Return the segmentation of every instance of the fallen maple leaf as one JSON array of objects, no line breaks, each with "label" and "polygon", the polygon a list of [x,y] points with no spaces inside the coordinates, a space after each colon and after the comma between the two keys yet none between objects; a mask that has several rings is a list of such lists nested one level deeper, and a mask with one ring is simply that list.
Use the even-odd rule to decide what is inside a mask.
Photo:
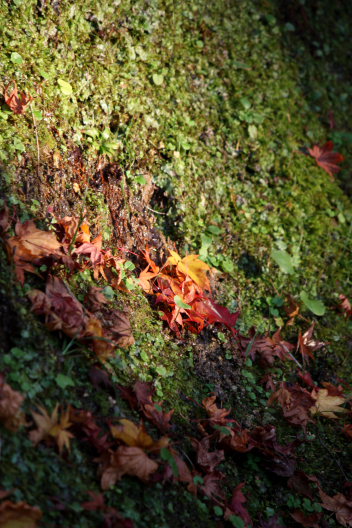
[{"label": "fallen maple leaf", "polygon": [[21,408],[24,398],[24,396],[10,387],[5,381],[4,375],[0,374],[0,422],[3,422],[4,427],[14,432],[18,430],[20,426],[25,424],[25,416]]},{"label": "fallen maple leaf", "polygon": [[343,155],[339,153],[333,151],[334,145],[332,141],[328,141],[321,147],[315,144],[312,149],[308,149],[309,154],[314,157],[318,165],[322,168],[333,178],[333,175],[338,173],[341,169],[338,164],[342,163],[345,159]]},{"label": "fallen maple leaf", "polygon": [[166,266],[171,265],[175,265],[180,273],[190,277],[195,283],[203,289],[210,291],[210,283],[208,278],[206,274],[207,271],[210,271],[210,267],[205,263],[199,259],[199,255],[188,255],[182,259],[176,251],[170,250],[171,255],[166,262]]},{"label": "fallen maple leaf", "polygon": [[90,511],[102,510],[105,509],[105,502],[103,494],[94,492],[92,491],[87,491],[87,493],[91,498],[92,499],[81,504],[81,505],[85,510]]},{"label": "fallen maple leaf", "polygon": [[352,424],[347,424],[343,427],[342,431],[351,441],[352,439]]},{"label": "fallen maple leaf", "polygon": [[224,474],[218,471],[213,472],[209,473],[204,477],[204,484],[200,488],[203,493],[208,497],[216,502],[220,500],[224,501],[225,497],[225,492],[221,489],[220,484],[224,478]]},{"label": "fallen maple leaf", "polygon": [[32,220],[28,220],[22,224],[18,222],[15,227],[16,235],[5,240],[9,255],[13,258],[16,269],[16,276],[23,285],[24,281],[24,271],[35,273],[36,271],[32,264],[40,265],[43,259],[50,256],[56,257],[60,257],[64,256],[61,250],[61,245],[56,238],[55,234],[51,232],[41,230],[37,228]]},{"label": "fallen maple leaf", "polygon": [[154,402],[145,404],[142,410],[145,417],[155,425],[161,432],[165,432],[169,430],[171,426],[170,421],[174,413],[173,409],[168,412],[163,412],[162,407],[162,402]]},{"label": "fallen maple leaf", "polygon": [[292,442],[286,445],[279,444],[276,438],[276,431],[275,426],[267,425],[265,426],[259,426],[250,432],[251,441],[254,445],[265,457],[265,467],[270,471],[282,477],[290,477],[295,473],[296,463],[294,454],[295,442]]},{"label": "fallen maple leaf", "polygon": [[214,395],[203,399],[202,403],[205,409],[210,417],[209,422],[211,426],[218,425],[225,425],[232,420],[227,418],[231,411],[231,409],[218,408],[215,402],[216,400],[216,395]]},{"label": "fallen maple leaf", "polygon": [[32,310],[37,314],[41,314],[45,315],[46,324],[50,330],[61,330],[72,338],[81,337],[85,334],[85,330],[88,324],[88,318],[84,311],[82,304],[76,298],[62,280],[56,277],[49,277],[46,286],[45,295],[42,291],[36,290],[31,290],[28,295],[32,303]]},{"label": "fallen maple leaf", "polygon": [[311,395],[315,401],[315,403],[310,409],[311,414],[315,415],[316,414],[329,418],[336,419],[338,418],[335,413],[344,413],[348,411],[340,406],[347,400],[340,396],[333,396],[329,395],[328,389],[317,389],[313,389]]},{"label": "fallen maple leaf", "polygon": [[314,496],[314,491],[312,485],[312,483],[316,484],[320,489],[320,483],[318,478],[312,475],[308,475],[302,471],[298,470],[289,478],[287,483],[289,488],[295,492],[305,496],[312,500],[313,500]]},{"label": "fallen maple leaf", "polygon": [[148,480],[151,474],[155,472],[158,468],[158,464],[147,455],[141,447],[127,446],[120,446],[116,451],[111,454],[107,467],[103,470],[101,484],[103,490],[107,490],[117,482],[123,475],[127,474],[132,476],[136,476],[142,480]]},{"label": "fallen maple leaf", "polygon": [[42,516],[41,510],[37,507],[31,506],[24,502],[14,503],[10,501],[5,501],[0,504],[0,528],[36,528]]},{"label": "fallen maple leaf", "polygon": [[292,359],[291,351],[295,348],[292,344],[284,340],[281,336],[281,329],[278,329],[271,337],[268,335],[249,338],[239,336],[239,341],[244,355],[250,355],[250,356],[254,362],[257,354],[259,357],[259,361],[265,366],[273,366],[276,357],[283,361]]},{"label": "fallen maple leaf", "polygon": [[72,424],[70,421],[70,408],[63,412],[60,419],[58,413],[59,405],[58,403],[50,416],[44,407],[39,407],[40,413],[32,412],[32,415],[36,423],[38,429],[30,432],[29,437],[34,444],[38,444],[41,440],[54,439],[58,446],[60,455],[65,447],[69,451],[70,449],[70,439],[75,436],[67,430]]},{"label": "fallen maple leaf", "polygon": [[335,513],[337,521],[346,527],[352,527],[352,501],[348,500],[341,492],[331,497],[326,494],[321,490],[318,491],[323,502],[321,504],[324,508]]},{"label": "fallen maple leaf", "polygon": [[284,416],[289,422],[306,428],[308,422],[312,422],[309,412],[314,404],[314,398],[308,391],[297,384],[290,386],[286,383],[282,382],[279,389],[274,393],[271,396],[268,401],[269,407],[276,399],[281,406]]},{"label": "fallen maple leaf", "polygon": [[345,295],[341,294],[340,295],[339,297],[341,301],[340,306],[341,311],[344,313],[347,318],[351,317],[352,315],[352,308],[351,304],[349,300]]},{"label": "fallen maple leaf", "polygon": [[300,510],[294,510],[291,514],[290,512],[291,517],[299,524],[305,528],[320,528],[320,520],[322,516],[322,513],[317,513],[317,512],[309,514],[306,513]]},{"label": "fallen maple leaf", "polygon": [[217,450],[209,453],[210,444],[210,440],[208,436],[199,441],[193,437],[192,442],[193,447],[197,450],[197,462],[202,469],[207,472],[213,472],[216,466],[220,463],[225,459],[223,450]]},{"label": "fallen maple leaf", "polygon": [[152,438],[146,431],[143,423],[138,426],[129,420],[125,419],[119,420],[120,425],[112,426],[110,428],[113,437],[122,441],[129,446],[134,446],[139,447],[147,451],[158,451],[162,448],[168,446],[169,440],[166,436],[155,442]]},{"label": "fallen maple leaf", "polygon": [[[4,95],[5,102],[15,114],[24,114],[27,108],[30,104],[33,99],[32,96],[23,92],[20,94],[18,93],[17,82],[13,81],[5,88]],[[13,84],[13,89],[10,93],[9,88]]]},{"label": "fallen maple leaf", "polygon": [[244,521],[246,526],[252,525],[252,520],[247,509],[243,505],[248,501],[242,492],[242,489],[245,485],[244,481],[238,485],[234,490],[232,496],[231,501],[225,512],[225,519],[229,519],[233,515],[238,515]]},{"label": "fallen maple leaf", "polygon": [[314,321],[307,331],[302,335],[300,330],[298,340],[297,346],[297,350],[299,349],[302,355],[303,360],[310,357],[314,360],[313,352],[319,350],[327,344],[321,341],[317,341],[312,338],[315,326]]}]

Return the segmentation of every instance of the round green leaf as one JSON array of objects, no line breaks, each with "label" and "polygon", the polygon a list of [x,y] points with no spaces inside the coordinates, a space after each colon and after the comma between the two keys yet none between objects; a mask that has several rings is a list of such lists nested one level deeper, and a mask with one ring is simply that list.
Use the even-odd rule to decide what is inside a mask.
[{"label": "round green leaf", "polygon": [[55,379],[55,380],[57,384],[60,388],[64,389],[70,386],[75,386],[75,383],[73,379],[63,374],[58,374]]},{"label": "round green leaf", "polygon": [[280,268],[281,271],[288,274],[293,274],[294,270],[292,262],[292,258],[286,251],[282,250],[272,250],[271,254],[271,258],[277,263]]},{"label": "round green leaf", "polygon": [[326,308],[323,302],[318,300],[314,300],[309,298],[306,292],[302,291],[300,294],[300,297],[305,306],[313,313],[318,316],[321,316],[325,314]]},{"label": "round green leaf", "polygon": [[159,74],[153,74],[152,78],[155,85],[160,86],[163,84],[164,80],[164,79],[163,75]]},{"label": "round green leaf", "polygon": [[72,95],[73,90],[71,85],[68,82],[61,79],[58,79],[58,84],[63,95]]},{"label": "round green leaf", "polygon": [[15,64],[23,64],[24,61],[23,60],[22,56],[20,54],[16,52],[12,52],[11,55],[11,62]]}]

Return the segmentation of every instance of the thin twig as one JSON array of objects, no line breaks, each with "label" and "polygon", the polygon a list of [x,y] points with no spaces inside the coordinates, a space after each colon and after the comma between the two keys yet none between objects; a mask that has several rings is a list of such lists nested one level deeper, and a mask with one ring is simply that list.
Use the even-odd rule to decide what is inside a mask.
[{"label": "thin twig", "polygon": [[36,137],[37,153],[37,175],[39,179],[40,177],[40,149],[38,132],[36,119],[35,118],[33,110],[33,105],[31,100],[30,105],[31,111],[34,129]]},{"label": "thin twig", "polygon": [[303,367],[299,361],[293,356],[286,346],[282,342],[281,345],[289,356],[290,356],[293,361],[295,361],[296,364],[302,369],[303,369]]},{"label": "thin twig", "polygon": [[146,209],[147,209],[157,214],[164,215],[168,214],[166,213],[160,212],[153,209],[147,206],[146,205]]}]

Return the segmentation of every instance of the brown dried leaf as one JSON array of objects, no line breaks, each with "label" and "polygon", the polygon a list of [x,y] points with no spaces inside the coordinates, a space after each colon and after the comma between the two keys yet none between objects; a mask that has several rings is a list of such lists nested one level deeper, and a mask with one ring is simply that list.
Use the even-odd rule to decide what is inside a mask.
[{"label": "brown dried leaf", "polygon": [[308,514],[302,511],[298,510],[294,510],[290,515],[297,523],[301,525],[305,528],[320,528],[320,523],[319,523],[322,516],[322,513],[314,513]]},{"label": "brown dried leaf", "polygon": [[304,428],[307,426],[308,422],[313,422],[309,414],[310,409],[314,403],[314,399],[308,391],[297,384],[289,386],[284,382],[282,382],[279,389],[269,398],[268,405],[270,405],[277,400],[281,406],[285,418],[291,423],[302,426]]},{"label": "brown dried leaf", "polygon": [[2,374],[0,374],[0,422],[3,422],[4,427],[14,432],[18,430],[20,426],[25,424],[25,416],[21,408],[24,398],[20,393],[14,390],[6,383]]},{"label": "brown dried leaf", "polygon": [[55,277],[50,277],[47,282],[45,294],[38,290],[31,290],[28,295],[32,303],[32,308],[35,313],[45,315],[46,324],[50,330],[61,330],[72,338],[79,338],[84,336],[88,322],[88,317],[85,315],[83,307],[62,280]]},{"label": "brown dried leaf", "polygon": [[331,497],[326,494],[321,490],[318,491],[323,502],[321,504],[324,508],[335,513],[337,521],[346,527],[352,527],[352,501],[348,500],[341,492]]},{"label": "brown dried leaf", "polygon": [[140,447],[128,446],[120,446],[115,452],[111,454],[109,464],[103,471],[101,484],[103,490],[108,489],[116,483],[123,475],[127,474],[132,476],[136,476],[142,480],[146,481],[158,468],[158,464],[147,455]]},{"label": "brown dried leaf", "polygon": [[43,258],[51,256],[60,257],[64,255],[61,250],[61,245],[56,238],[54,233],[37,229],[33,221],[29,220],[22,224],[19,221],[16,225],[16,236],[11,237],[6,240],[6,244],[10,255],[13,258],[16,269],[16,276],[23,285],[24,281],[24,272],[26,271],[34,273],[36,271],[32,264],[39,265]]},{"label": "brown dried leaf", "polygon": [[197,450],[197,462],[205,472],[213,472],[216,466],[222,462],[225,459],[223,450],[218,450],[211,452],[209,451],[210,447],[210,441],[209,437],[205,437],[200,441],[193,438],[192,443],[193,447]]},{"label": "brown dried leaf", "polygon": [[215,402],[216,400],[216,395],[214,395],[203,399],[202,403],[205,409],[210,417],[210,425],[225,425],[231,420],[226,418],[230,413],[232,409],[226,410],[228,409],[218,408]]},{"label": "brown dried leaf", "polygon": [[0,504],[0,528],[36,528],[42,516],[41,510],[37,507],[31,506],[24,502],[14,503],[10,501],[5,501]]}]

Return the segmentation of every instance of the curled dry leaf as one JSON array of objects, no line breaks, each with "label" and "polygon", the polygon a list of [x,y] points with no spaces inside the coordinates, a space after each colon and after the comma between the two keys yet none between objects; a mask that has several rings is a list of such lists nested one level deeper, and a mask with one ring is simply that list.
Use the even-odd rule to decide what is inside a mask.
[{"label": "curled dry leaf", "polygon": [[208,497],[216,502],[220,500],[223,501],[225,498],[225,493],[221,486],[221,482],[224,478],[224,474],[218,471],[213,472],[209,473],[204,477],[204,484],[200,488],[203,493]]},{"label": "curled dry leaf", "polygon": [[303,360],[309,357],[314,360],[313,352],[317,351],[326,345],[326,343],[321,341],[317,341],[312,338],[315,326],[314,322],[309,328],[303,335],[300,331],[299,334],[297,346],[297,350],[300,350]]},{"label": "curled dry leaf", "polygon": [[[31,290],[28,295],[32,303],[32,310],[37,314],[45,315],[46,326],[51,330],[61,330],[70,337],[86,341],[91,344],[96,354],[102,359],[109,357],[114,351],[117,346],[128,346],[134,343],[130,322],[126,314],[118,310],[110,310],[101,305],[101,310],[94,315],[85,310],[83,306],[72,293],[64,282],[56,277],[49,277],[45,293],[38,290]],[[95,297],[95,304],[98,298]]]},{"label": "curled dry leaf", "polygon": [[333,175],[338,173],[342,168],[338,165],[345,160],[343,155],[337,152],[333,152],[334,146],[333,141],[327,141],[322,147],[315,145],[310,149],[308,149],[309,154],[314,157],[318,165],[322,168],[333,178]]},{"label": "curled dry leaf", "polygon": [[299,524],[305,528],[320,528],[320,520],[322,516],[322,513],[314,512],[316,513],[307,514],[307,513],[300,510],[294,510],[291,514],[290,512],[291,517]]},{"label": "curled dry leaf", "polygon": [[348,318],[352,316],[352,308],[351,303],[347,297],[345,295],[341,294],[339,297],[341,301],[340,305],[340,309],[344,314]]},{"label": "curled dry leaf", "polygon": [[[13,81],[5,88],[4,95],[5,102],[15,114],[24,114],[27,108],[30,104],[33,98],[29,93],[28,95],[24,92],[19,94],[16,82]],[[12,84],[14,90],[10,91],[9,89]]]},{"label": "curled dry leaf", "polygon": [[31,506],[24,502],[14,503],[10,501],[5,501],[0,504],[0,528],[36,528],[42,516],[41,510],[37,507]]},{"label": "curled dry leaf", "polygon": [[44,407],[38,407],[41,413],[31,412],[37,426],[37,430],[33,430],[29,434],[31,441],[36,444],[43,440],[54,440],[58,446],[60,455],[62,453],[65,447],[69,452],[70,448],[70,439],[75,436],[67,430],[73,425],[70,421],[70,408],[63,412],[62,413],[60,419],[58,412],[59,405],[58,403],[50,416]]},{"label": "curled dry leaf", "polygon": [[158,469],[158,464],[147,455],[144,450],[139,447],[129,446],[120,446],[117,450],[110,455],[109,460],[102,474],[101,485],[103,490],[107,490],[112,486],[126,474],[137,477],[145,481]]},{"label": "curled dry leaf", "polygon": [[244,354],[249,354],[253,361],[255,361],[257,354],[260,362],[265,366],[273,366],[276,357],[283,361],[288,360],[292,360],[291,352],[294,350],[294,346],[290,343],[281,338],[281,329],[278,329],[270,338],[270,335],[247,338],[239,335],[239,342]]},{"label": "curled dry leaf", "polygon": [[294,474],[296,466],[295,456],[294,453],[295,443],[293,442],[286,445],[279,444],[276,438],[276,431],[275,426],[267,425],[265,426],[259,426],[250,432],[251,442],[254,443],[255,448],[261,452],[264,456],[266,468],[277,475],[284,477],[290,477]]},{"label": "curled dry leaf", "polygon": [[226,417],[231,413],[231,409],[218,408],[215,402],[216,400],[216,395],[214,395],[204,399],[202,402],[203,406],[207,412],[209,416],[209,422],[211,426],[218,425],[225,425],[231,421],[231,420]]},{"label": "curled dry leaf", "polygon": [[313,421],[310,416],[309,412],[316,401],[308,391],[297,384],[290,386],[286,383],[282,382],[279,389],[274,393],[271,396],[268,401],[269,406],[276,401],[281,405],[284,416],[289,422],[306,428],[307,424]]},{"label": "curled dry leaf", "polygon": [[216,466],[222,462],[225,459],[223,450],[218,450],[211,452],[209,451],[210,447],[210,441],[209,437],[205,437],[200,441],[194,438],[192,440],[192,446],[196,449],[197,453],[197,462],[202,469],[207,472],[213,472]]},{"label": "curled dry leaf", "polygon": [[339,523],[345,527],[352,527],[352,501],[347,499],[346,496],[341,493],[339,493],[331,497],[326,494],[321,490],[318,490],[322,501],[321,505],[327,510],[332,511],[336,514],[336,518]]},{"label": "curled dry leaf", "polygon": [[16,235],[5,240],[9,256],[13,259],[15,266],[17,279],[23,284],[25,271],[35,273],[36,271],[32,264],[40,265],[45,257],[50,257],[59,258],[64,256],[61,250],[61,245],[56,238],[55,234],[52,232],[43,231],[37,228],[31,219],[22,224],[18,222],[15,228]]},{"label": "curled dry leaf", "polygon": [[83,307],[62,280],[55,277],[49,277],[46,286],[45,294],[38,290],[31,290],[28,295],[32,303],[32,310],[37,314],[41,314],[45,315],[45,320],[46,324],[50,330],[61,330],[66,334],[72,338],[78,338],[83,337],[89,320],[84,311]]},{"label": "curled dry leaf", "polygon": [[0,374],[0,422],[3,422],[4,427],[14,432],[18,430],[20,426],[25,424],[25,416],[21,408],[24,398],[24,396],[10,387],[5,381],[4,375]]},{"label": "curled dry leaf", "polygon": [[340,396],[335,396],[329,395],[328,389],[313,389],[312,394],[311,392],[312,397],[315,401],[314,405],[309,409],[312,415],[318,414],[325,417],[333,419],[337,419],[339,417],[334,413],[344,413],[348,411],[340,406],[345,403],[346,399]]}]

